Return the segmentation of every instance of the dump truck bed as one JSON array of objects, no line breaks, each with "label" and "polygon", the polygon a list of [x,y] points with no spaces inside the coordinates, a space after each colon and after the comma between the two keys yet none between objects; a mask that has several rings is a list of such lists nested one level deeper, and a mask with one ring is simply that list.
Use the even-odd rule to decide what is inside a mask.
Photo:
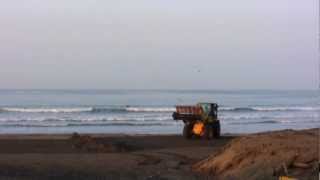
[{"label": "dump truck bed", "polygon": [[202,111],[201,107],[199,106],[176,106],[176,112],[179,114],[197,115],[201,115]]},{"label": "dump truck bed", "polygon": [[202,110],[200,106],[176,106],[176,111],[173,115],[174,120],[192,121],[201,119]]}]

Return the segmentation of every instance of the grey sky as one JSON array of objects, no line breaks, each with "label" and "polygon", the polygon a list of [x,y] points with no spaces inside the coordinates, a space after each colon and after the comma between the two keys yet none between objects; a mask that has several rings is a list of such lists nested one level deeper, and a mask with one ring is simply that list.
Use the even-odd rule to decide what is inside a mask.
[{"label": "grey sky", "polygon": [[318,39],[319,7],[318,0],[272,0],[264,1],[252,0],[230,1],[211,1],[133,0],[96,1],[62,0],[32,0],[24,1],[12,0],[8,1],[0,0],[0,88],[106,88],[155,89],[159,88],[172,89],[234,89],[316,89],[318,82]]}]

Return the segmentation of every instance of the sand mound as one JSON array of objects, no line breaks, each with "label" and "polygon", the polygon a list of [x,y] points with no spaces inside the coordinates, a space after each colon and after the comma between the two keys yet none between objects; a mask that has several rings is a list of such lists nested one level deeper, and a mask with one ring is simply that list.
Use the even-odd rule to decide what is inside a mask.
[{"label": "sand mound", "polygon": [[287,174],[290,176],[301,179],[316,179],[319,171],[319,149],[320,145],[319,136],[320,129],[309,129],[311,130],[296,131],[288,130],[250,135],[235,139],[221,151],[198,163],[193,166],[193,170],[202,174],[206,174],[221,179],[272,179]]},{"label": "sand mound", "polygon": [[124,152],[129,152],[135,150],[136,148],[124,142],[109,142],[99,141],[99,139],[86,135],[81,135],[77,133],[74,133],[71,137],[70,139],[72,144],[72,147],[81,151],[87,152],[98,153],[105,153]]}]

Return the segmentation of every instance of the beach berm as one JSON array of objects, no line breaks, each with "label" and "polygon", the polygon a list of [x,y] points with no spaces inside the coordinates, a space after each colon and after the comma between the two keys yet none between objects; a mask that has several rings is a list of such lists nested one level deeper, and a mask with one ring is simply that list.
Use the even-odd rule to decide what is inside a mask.
[{"label": "beach berm", "polygon": [[233,140],[218,153],[214,152],[211,156],[193,166],[193,170],[202,174],[207,174],[222,179],[236,179],[240,177],[243,179],[269,179],[273,177],[275,179],[280,176],[290,176],[299,179],[316,179],[319,171],[319,149],[320,145],[319,136],[320,128],[300,131],[288,130],[256,134],[240,137]]}]

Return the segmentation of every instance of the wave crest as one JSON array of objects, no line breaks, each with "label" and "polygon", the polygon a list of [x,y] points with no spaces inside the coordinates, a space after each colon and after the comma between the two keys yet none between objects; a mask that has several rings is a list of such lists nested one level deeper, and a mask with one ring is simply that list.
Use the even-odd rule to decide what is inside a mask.
[{"label": "wave crest", "polygon": [[67,113],[84,112],[88,112],[92,111],[92,108],[1,108],[0,111],[5,112],[15,112],[32,113]]},{"label": "wave crest", "polygon": [[222,111],[228,111],[239,112],[256,111],[319,111],[320,109],[320,107],[298,107],[292,106],[294,107],[223,107],[219,109]]},{"label": "wave crest", "polygon": [[[0,108],[0,112],[9,112],[32,113],[82,113],[80,112],[89,113],[131,113],[129,112],[137,113],[141,112],[142,113],[153,113],[151,112],[158,113],[171,113],[177,110],[173,107],[124,107],[118,106],[120,107],[114,106],[116,107],[75,107],[65,108],[61,107],[55,108],[32,108],[6,107]],[[250,112],[259,111],[263,112],[268,111],[320,111],[320,107],[299,107],[297,106],[287,107],[282,107],[223,107],[219,108],[220,111],[225,112]]]},{"label": "wave crest", "polygon": [[14,108],[8,107],[10,108],[5,107],[7,108],[0,108],[0,112],[11,112],[32,113],[74,113],[85,112],[98,113],[117,112],[121,113],[122,112],[169,112],[174,112],[176,108],[166,107],[123,107],[125,108],[119,107],[86,107],[66,108]]}]

